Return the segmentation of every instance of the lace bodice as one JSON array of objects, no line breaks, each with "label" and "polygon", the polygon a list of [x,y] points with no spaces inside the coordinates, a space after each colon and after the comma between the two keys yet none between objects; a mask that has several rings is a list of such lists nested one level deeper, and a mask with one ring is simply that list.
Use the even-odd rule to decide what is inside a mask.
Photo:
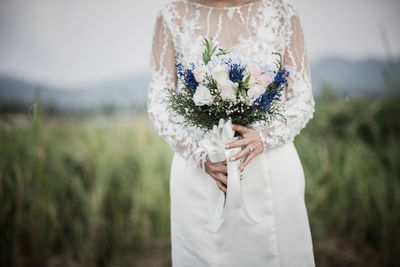
[{"label": "lace bodice", "polygon": [[282,103],[287,120],[277,120],[267,126],[258,126],[257,129],[264,144],[264,150],[275,148],[293,140],[294,138],[312,117],[314,110],[314,101],[311,88],[311,80],[306,48],[302,29],[296,8],[291,0],[258,0],[239,6],[220,8],[203,5],[190,0],[179,0],[167,4],[159,11],[155,26],[151,59],[151,65],[148,96],[148,111],[150,119],[158,134],[164,138],[174,150],[186,159],[191,164],[204,170],[204,165],[206,153],[199,145],[199,141],[203,138],[203,132],[193,127],[183,127],[181,118],[171,113],[165,100],[166,92],[165,88],[177,88],[178,84],[175,65],[177,56],[188,62],[200,62],[202,58],[203,46],[203,38],[213,37],[220,47],[240,53],[259,62],[272,63],[274,59],[271,52],[279,52],[283,57],[284,66],[290,71],[289,85],[285,92]]}]

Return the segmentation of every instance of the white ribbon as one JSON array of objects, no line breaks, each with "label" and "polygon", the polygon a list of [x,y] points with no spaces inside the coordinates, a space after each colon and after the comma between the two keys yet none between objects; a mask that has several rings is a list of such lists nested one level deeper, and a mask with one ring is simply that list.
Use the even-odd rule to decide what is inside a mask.
[{"label": "white ribbon", "polygon": [[[231,119],[225,122],[224,119],[220,119],[218,126],[214,125],[213,129],[205,139],[201,141],[201,144],[208,153],[210,161],[215,162],[220,162],[226,160],[227,164],[228,179],[227,180],[227,191],[226,195],[221,191],[213,213],[206,227],[212,232],[217,232],[220,228],[224,220],[231,214],[239,214],[237,213],[231,213],[226,210],[242,209],[244,217],[252,224],[257,223],[249,213],[245,205],[243,194],[243,188],[241,185],[240,175],[239,171],[240,161],[237,160],[232,162],[230,160],[231,157],[241,151],[241,148],[225,149],[225,144],[236,140],[239,138],[234,136],[234,132],[232,129],[232,124]],[[236,220],[240,218],[232,218]]]}]

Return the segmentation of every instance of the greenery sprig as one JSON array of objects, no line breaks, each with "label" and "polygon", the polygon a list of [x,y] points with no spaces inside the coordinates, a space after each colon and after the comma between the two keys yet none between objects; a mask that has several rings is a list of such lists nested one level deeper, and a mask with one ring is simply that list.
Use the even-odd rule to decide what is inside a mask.
[{"label": "greenery sprig", "polygon": [[[209,39],[205,38],[203,39],[203,43],[205,47],[205,51],[203,53],[203,58],[204,64],[207,64],[211,59],[211,58],[217,50],[218,46],[213,44],[213,39],[212,37]],[[227,54],[231,51],[228,50],[224,50],[220,49],[216,54],[216,56]]]}]

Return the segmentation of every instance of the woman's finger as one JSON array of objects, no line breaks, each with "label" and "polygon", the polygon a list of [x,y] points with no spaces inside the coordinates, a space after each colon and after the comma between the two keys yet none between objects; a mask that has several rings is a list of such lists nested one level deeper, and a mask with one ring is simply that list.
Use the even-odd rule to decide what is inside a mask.
[{"label": "woman's finger", "polygon": [[227,167],[226,163],[219,163],[215,166],[216,168],[216,169],[218,172],[227,173]]},{"label": "woman's finger", "polygon": [[217,172],[219,173],[216,173],[214,177],[219,181],[224,184],[226,185],[227,183],[227,175],[223,174],[225,173]]},{"label": "woman's finger", "polygon": [[217,180],[216,181],[217,185],[219,189],[225,193],[227,192],[227,188],[220,182]]},{"label": "woman's finger", "polygon": [[253,150],[253,152],[247,155],[247,156],[241,165],[240,164],[240,169],[242,169],[257,155]]},{"label": "woman's finger", "polygon": [[244,126],[236,124],[232,124],[232,128],[233,130],[238,132],[242,134],[242,135],[248,131],[248,128]]},{"label": "woman's finger", "polygon": [[240,139],[236,141],[225,144],[225,148],[229,149],[239,147],[241,147],[248,144],[249,142],[250,141],[246,138],[242,138],[244,139]]},{"label": "woman's finger", "polygon": [[243,149],[238,153],[230,158],[231,161],[235,161],[249,154],[250,152],[248,148],[249,147],[246,147]]}]

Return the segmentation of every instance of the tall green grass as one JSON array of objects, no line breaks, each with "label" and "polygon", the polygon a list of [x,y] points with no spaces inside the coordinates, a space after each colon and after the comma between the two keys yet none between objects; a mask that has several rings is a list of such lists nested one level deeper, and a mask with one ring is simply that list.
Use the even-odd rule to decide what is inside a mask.
[{"label": "tall green grass", "polygon": [[[170,266],[169,219],[169,174],[172,152],[166,143],[155,134],[145,116],[129,119],[113,118],[91,119],[44,117],[35,106],[31,118],[3,120],[0,125],[0,266]],[[306,176],[306,200],[313,237],[317,266],[399,266],[395,260],[400,251],[400,118],[400,97],[394,97],[388,100],[378,99],[339,99],[326,93],[317,104],[313,119],[295,140]]]},{"label": "tall green grass", "polygon": [[51,120],[39,125],[39,119],[34,119],[32,125],[16,126],[7,124],[2,126],[0,132],[0,194],[1,266],[44,266],[53,263],[57,266],[101,266],[131,266],[146,254],[146,249],[156,250],[162,248],[165,257],[168,246],[169,226],[168,177],[171,152],[167,145],[156,136],[146,121],[117,122],[107,121],[102,122],[73,120],[55,121]]},{"label": "tall green grass", "polygon": [[315,117],[295,142],[303,164],[307,183],[306,198],[315,245],[317,259],[322,266],[400,266],[396,259],[400,253],[400,190],[400,98],[396,96],[389,100],[375,99],[353,99],[341,100],[327,94],[317,103]]}]

